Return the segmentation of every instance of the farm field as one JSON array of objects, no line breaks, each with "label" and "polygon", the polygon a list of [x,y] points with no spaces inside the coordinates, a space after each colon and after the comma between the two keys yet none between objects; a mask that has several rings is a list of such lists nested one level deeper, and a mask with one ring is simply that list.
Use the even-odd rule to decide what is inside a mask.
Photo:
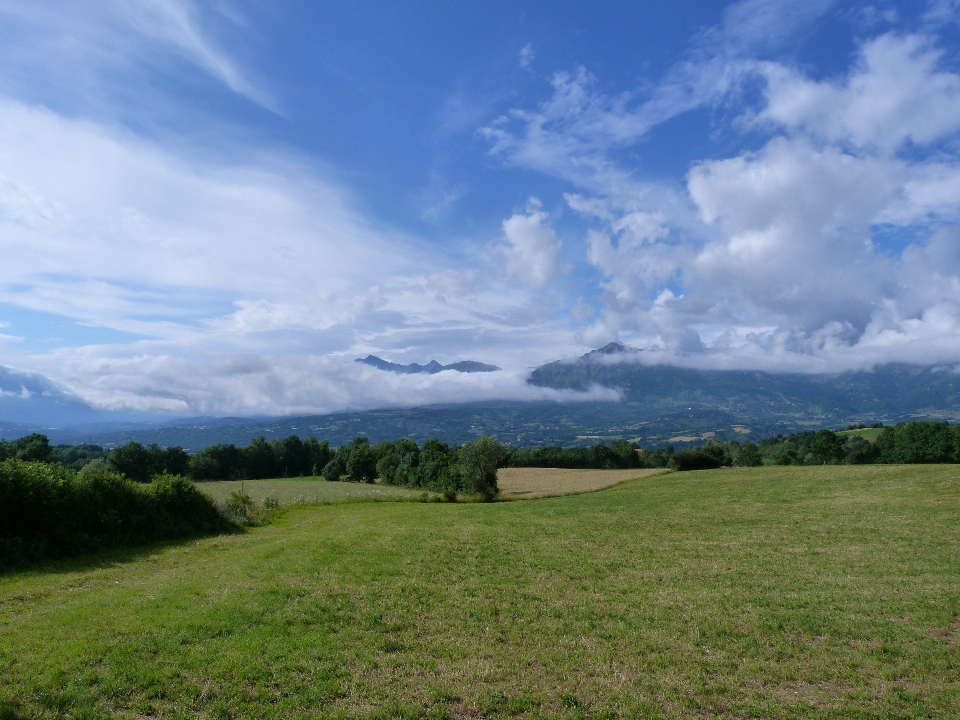
[{"label": "farm field", "polygon": [[628,470],[598,470],[535,468],[503,468],[498,471],[498,486],[501,492],[501,497],[508,499],[521,499],[573,494],[600,490],[622,482],[664,472],[664,470],[636,469]]},{"label": "farm field", "polygon": [[424,495],[424,490],[385,486],[374,484],[342,482],[328,482],[321,478],[299,478],[297,479],[281,479],[234,481],[212,481],[196,483],[198,487],[216,500],[222,501],[227,499],[231,493],[242,490],[258,502],[271,497],[283,504],[299,503],[338,502],[356,500],[415,500]]},{"label": "farm field", "polygon": [[958,717],[960,713],[960,474],[958,466],[842,466],[753,468],[665,474],[631,480],[599,492],[531,501],[484,504],[363,503],[295,506],[273,524],[244,533],[48,565],[38,570],[0,576],[0,717],[165,717],[366,718],[523,717],[642,718],[737,717],[789,718]]}]

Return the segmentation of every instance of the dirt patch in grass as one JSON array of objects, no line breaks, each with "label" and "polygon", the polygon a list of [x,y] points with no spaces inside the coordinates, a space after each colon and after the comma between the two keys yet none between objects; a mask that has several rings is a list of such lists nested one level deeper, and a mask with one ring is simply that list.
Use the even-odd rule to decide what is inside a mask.
[{"label": "dirt patch in grass", "polygon": [[538,468],[503,468],[498,471],[498,485],[501,491],[501,496],[508,499],[522,499],[574,494],[599,490],[629,480],[644,477],[666,471],[659,469],[598,470]]}]

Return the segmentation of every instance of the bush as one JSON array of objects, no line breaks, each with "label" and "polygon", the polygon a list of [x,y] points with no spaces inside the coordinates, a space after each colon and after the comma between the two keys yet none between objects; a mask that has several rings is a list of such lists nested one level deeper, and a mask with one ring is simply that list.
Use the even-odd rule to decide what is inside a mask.
[{"label": "bush", "polygon": [[346,469],[342,460],[338,458],[334,458],[325,465],[322,471],[322,477],[328,481],[340,481],[342,477],[345,473]]},{"label": "bush", "polygon": [[715,454],[708,453],[701,449],[687,449],[674,453],[670,459],[670,467],[679,471],[686,471],[712,469],[721,467],[721,462]]},{"label": "bush", "polygon": [[187,480],[179,476],[161,475],[148,485],[141,485],[108,470],[102,462],[91,463],[76,475],[55,464],[7,460],[0,463],[0,566],[8,566],[45,558],[70,556],[104,548],[136,545],[155,541],[220,532],[230,528],[231,524],[222,517],[210,499]]}]

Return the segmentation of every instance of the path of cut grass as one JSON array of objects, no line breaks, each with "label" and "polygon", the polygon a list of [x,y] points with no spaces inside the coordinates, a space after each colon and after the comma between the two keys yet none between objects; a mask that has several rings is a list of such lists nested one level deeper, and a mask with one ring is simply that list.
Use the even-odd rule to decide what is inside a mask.
[{"label": "path of cut grass", "polygon": [[960,468],[945,466],[768,468],[666,474],[633,481],[592,494],[526,502],[483,504],[366,503],[298,507],[271,527],[92,563],[65,563],[0,579],[0,702],[8,716],[71,717],[666,717],[861,718],[960,717]]}]

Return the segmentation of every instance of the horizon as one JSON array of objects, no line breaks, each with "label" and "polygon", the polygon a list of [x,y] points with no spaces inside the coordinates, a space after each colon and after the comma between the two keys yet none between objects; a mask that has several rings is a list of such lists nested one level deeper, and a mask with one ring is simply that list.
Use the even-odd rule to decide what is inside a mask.
[{"label": "horizon", "polygon": [[[528,383],[532,369],[619,342],[655,363],[694,369],[816,374],[864,370],[891,363],[960,367],[960,6],[952,0],[917,3],[751,0],[644,5],[523,2],[454,8],[437,3],[296,8],[229,0],[209,5],[189,0],[139,0],[107,3],[0,0],[0,244],[0,411],[25,417],[118,420],[285,417],[472,402],[570,400],[569,392]],[[395,373],[354,362],[369,355],[400,365],[472,361],[500,367],[498,372]]]}]

